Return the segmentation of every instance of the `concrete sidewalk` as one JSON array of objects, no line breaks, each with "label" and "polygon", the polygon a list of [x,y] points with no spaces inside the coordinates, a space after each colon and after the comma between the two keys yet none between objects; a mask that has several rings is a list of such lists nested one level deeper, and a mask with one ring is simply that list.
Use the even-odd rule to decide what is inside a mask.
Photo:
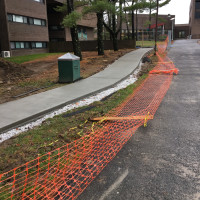
[{"label": "concrete sidewalk", "polygon": [[147,48],[142,48],[131,52],[127,54],[120,58],[104,70],[86,79],[81,80],[71,84],[54,89],[27,97],[14,101],[2,104],[0,104],[0,132],[2,132],[23,124],[31,121],[47,113],[73,102],[103,90],[113,86],[124,79],[132,73],[138,66],[141,59],[147,52],[152,50]]}]

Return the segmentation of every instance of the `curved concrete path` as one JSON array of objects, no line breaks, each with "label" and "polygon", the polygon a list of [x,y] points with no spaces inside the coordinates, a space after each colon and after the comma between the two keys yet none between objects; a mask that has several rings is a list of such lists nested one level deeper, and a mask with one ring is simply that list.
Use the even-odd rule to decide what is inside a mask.
[{"label": "curved concrete path", "polygon": [[168,92],[160,106],[153,120],[149,122],[147,128],[141,127],[137,130],[135,134],[127,143],[116,156],[104,169],[99,175],[78,198],[78,200],[200,200],[200,46],[196,40],[180,40],[175,42],[168,55],[174,62],[176,66],[180,71],[179,75],[174,76],[171,86]]},{"label": "curved concrete path", "polygon": [[147,48],[143,48],[131,52],[127,54],[120,58],[104,70],[86,79],[81,80],[71,84],[30,96],[14,101],[2,104],[0,104],[0,132],[10,129],[22,124],[33,120],[49,112],[54,110],[85,97],[93,94],[113,86],[124,79],[128,76],[137,68],[139,63],[141,59],[147,52],[152,50]]}]

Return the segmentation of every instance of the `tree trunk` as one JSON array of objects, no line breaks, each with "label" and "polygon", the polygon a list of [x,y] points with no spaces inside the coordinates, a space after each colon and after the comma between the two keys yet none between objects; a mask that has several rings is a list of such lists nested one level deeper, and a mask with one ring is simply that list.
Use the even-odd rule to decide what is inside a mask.
[{"label": "tree trunk", "polygon": [[[134,12],[133,9],[131,13],[132,25],[132,37],[133,41],[135,38],[135,32],[134,28],[135,24],[134,19]],[[132,6],[134,4],[134,0],[132,2]]]},{"label": "tree trunk", "polygon": [[158,22],[158,10],[159,4],[159,0],[157,0],[157,6],[156,19],[156,23],[155,36],[155,42],[154,53],[156,56],[157,46],[157,32],[158,28],[157,30]]},{"label": "tree trunk", "polygon": [[104,49],[103,34],[103,13],[97,13],[97,32],[98,48],[98,55],[104,55]]},{"label": "tree trunk", "polygon": [[[120,27],[117,31],[116,28],[116,18],[115,14],[112,14],[111,18],[113,19],[111,19],[112,23],[112,28],[109,26],[104,22],[103,23],[105,27],[109,32],[112,38],[113,44],[113,49],[114,51],[118,51],[118,42],[117,37],[120,31]],[[111,0],[111,1],[115,7],[116,0]]]},{"label": "tree trunk", "polygon": [[118,45],[117,34],[113,34],[112,36],[113,42],[113,49],[114,51],[118,51],[119,49],[118,50]]},{"label": "tree trunk", "polygon": [[119,1],[120,13],[120,21],[119,25],[120,33],[120,40],[122,40],[122,0]]},{"label": "tree trunk", "polygon": [[[107,13],[108,17],[108,24],[111,29],[112,26],[111,19],[111,15],[108,11]],[[109,31],[110,36],[110,40],[112,40],[112,37]]]},{"label": "tree trunk", "polygon": [[113,42],[113,49],[114,51],[118,51],[118,43],[117,36],[120,30],[119,30],[116,32],[114,32],[104,21],[103,23],[104,25],[107,30],[110,34],[111,38]]},{"label": "tree trunk", "polygon": [[114,51],[118,51],[118,45],[117,36],[118,34],[116,32],[116,22],[115,15],[112,15],[112,23],[113,31],[112,35],[113,45],[113,49]]},{"label": "tree trunk", "polygon": [[[70,31],[72,40],[73,50],[75,55],[81,58],[79,59],[82,60],[82,56],[80,47],[80,43],[78,37],[78,35],[77,26],[74,26],[70,28]],[[68,14],[72,13],[74,10],[74,4],[73,0],[67,0],[67,6]]]},{"label": "tree trunk", "polygon": [[138,10],[136,10],[136,41],[138,41],[138,13],[137,15]]},{"label": "tree trunk", "polygon": [[130,34],[128,22],[126,10],[125,12],[125,20],[127,32],[128,36],[127,34],[128,38],[129,40],[130,38]]},{"label": "tree trunk", "polygon": [[[151,23],[151,11],[152,13],[151,5],[151,1],[153,0],[150,0],[150,4],[149,17],[149,22]],[[149,26],[149,42],[151,39],[150,40],[151,35],[150,28],[151,28],[151,24],[150,23]]]},{"label": "tree trunk", "polygon": [[80,47],[80,43],[78,37],[78,35],[77,26],[74,26],[71,28],[70,29],[72,40],[73,50],[75,55],[81,58],[79,59],[82,60],[82,56]]}]

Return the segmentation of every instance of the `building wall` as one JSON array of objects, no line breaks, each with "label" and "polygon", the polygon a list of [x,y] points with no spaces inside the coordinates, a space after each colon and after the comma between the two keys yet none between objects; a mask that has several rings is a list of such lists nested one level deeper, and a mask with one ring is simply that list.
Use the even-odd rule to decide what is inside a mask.
[{"label": "building wall", "polygon": [[8,22],[8,26],[9,32],[10,41],[37,41],[48,42],[49,40],[48,32],[48,28],[45,26],[46,27],[34,25],[29,25],[20,23],[12,22]]},{"label": "building wall", "polygon": [[92,28],[87,28],[87,34],[88,40],[94,40],[94,29]]},{"label": "building wall", "polygon": [[[92,13],[91,13],[89,14],[88,14],[81,18],[82,19],[78,21],[77,24],[77,25],[82,26],[94,28],[97,26],[97,18],[96,14]],[[79,7],[75,10],[80,13],[81,13],[83,9],[83,7]]]},{"label": "building wall", "polygon": [[7,9],[7,13],[11,13],[16,14],[33,17],[44,19],[48,20],[47,19],[46,2],[45,3],[45,4],[31,0],[6,0]]},{"label": "building wall", "polygon": [[[138,30],[146,30],[150,27],[147,25],[147,21],[149,21],[149,15],[147,14],[138,14]],[[171,30],[172,28],[172,21],[169,19],[168,15],[159,15],[159,17],[158,24],[162,23],[166,24],[163,26],[165,26],[165,30]],[[152,26],[154,24],[156,24],[156,20],[155,17],[152,17],[151,22]],[[122,27],[122,29],[126,29],[126,26],[125,22],[123,22]],[[131,15],[127,16],[129,21],[130,22],[132,21],[131,20]],[[136,14],[135,16],[135,29],[136,27]],[[131,23],[130,24],[129,22],[129,29],[131,30]],[[171,15],[171,18],[175,18],[175,15]],[[174,25],[175,23],[175,21],[173,21]]]},{"label": "building wall", "polygon": [[[10,47],[10,42],[26,42],[24,41],[33,42],[48,42],[49,40],[48,25],[47,14],[46,1],[44,1],[44,3],[37,2],[32,0],[6,0],[6,15],[9,14],[14,14],[27,17],[30,17],[38,19],[46,20],[46,26],[42,26],[26,24],[22,23],[15,22],[11,22],[6,19],[7,26],[8,26],[9,45]],[[40,49],[11,49],[11,55],[13,56],[30,54],[37,53],[46,52],[49,50],[46,48],[42,48]]]},{"label": "building wall", "polygon": [[175,32],[174,30],[175,34],[175,39],[186,38],[189,36],[189,24],[185,24],[181,25],[176,25],[175,28]]},{"label": "building wall", "polygon": [[190,34],[191,34],[193,39],[195,39],[200,38],[200,18],[196,18],[195,15],[195,14],[197,11],[200,15],[200,9],[196,9],[196,0],[191,0],[190,9],[190,18],[189,22],[190,30]]},{"label": "building wall", "polygon": [[61,39],[65,40],[65,31],[64,27],[63,30],[59,29],[60,30],[52,30],[51,27],[54,26],[61,27],[61,23],[63,19],[64,15],[61,13],[57,12],[52,8],[54,8],[59,5],[61,4],[48,4],[47,9],[48,20],[49,32],[49,38],[50,40],[55,39],[53,40],[57,39]]},{"label": "building wall", "polygon": [[49,51],[49,49],[47,48],[43,49],[25,49],[13,50],[11,51],[12,55],[12,56],[16,56],[27,55],[33,54],[48,53]]},{"label": "building wall", "polygon": [[48,28],[47,15],[46,4],[41,3],[33,1],[34,0],[6,0],[7,10],[6,8],[7,13],[15,14],[30,17],[42,19],[46,20],[46,26],[42,26],[32,25],[14,22],[8,22],[8,27],[10,39],[10,41],[49,41]]},{"label": "building wall", "polygon": [[[52,26],[60,26],[63,18],[63,14],[55,12],[53,8],[57,6],[62,4],[66,0],[44,0],[44,3],[37,2],[33,0],[0,0],[0,6],[1,10],[0,15],[0,30],[5,30],[0,32],[0,51],[10,50],[12,55],[16,56],[17,55],[33,54],[34,53],[46,52],[49,50],[45,48],[45,43],[41,49],[39,49],[39,46],[35,47],[33,42],[47,42],[50,40],[56,40],[60,41],[62,40],[71,41],[71,36],[69,28],[60,28],[55,31],[52,29]],[[96,27],[96,15],[90,13],[77,23],[79,27],[84,27],[87,33],[87,40],[94,40],[94,27]],[[47,21],[45,26],[36,25],[32,25],[27,23],[14,22],[14,18],[11,16],[9,16],[9,22],[8,19],[8,14],[21,16],[26,17],[31,20],[31,18],[39,19]],[[48,8],[50,8],[50,12],[47,12]],[[82,8],[79,8],[80,13]],[[22,43],[26,41],[28,43]],[[28,49],[22,49],[26,47]],[[11,47],[11,43],[12,45],[12,50]]]}]

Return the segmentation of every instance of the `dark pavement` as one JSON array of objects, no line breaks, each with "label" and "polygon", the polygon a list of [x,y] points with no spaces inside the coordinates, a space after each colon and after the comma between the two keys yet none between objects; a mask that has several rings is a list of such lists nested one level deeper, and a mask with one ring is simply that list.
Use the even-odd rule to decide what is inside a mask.
[{"label": "dark pavement", "polygon": [[99,175],[78,198],[80,200],[158,200],[166,199],[173,200],[196,200],[200,199],[200,46],[196,40],[181,40],[175,42],[168,55],[174,61],[176,66],[180,71],[179,75],[174,76],[171,86],[168,92],[156,113],[154,120],[150,121],[147,128],[142,127],[137,130],[135,134],[127,143],[117,155],[104,169]]}]

